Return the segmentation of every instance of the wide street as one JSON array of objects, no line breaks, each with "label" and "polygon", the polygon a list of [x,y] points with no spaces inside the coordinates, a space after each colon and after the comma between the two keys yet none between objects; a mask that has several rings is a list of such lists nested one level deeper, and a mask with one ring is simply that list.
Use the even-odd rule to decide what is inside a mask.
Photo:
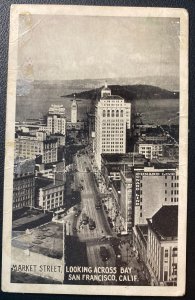
[{"label": "wide street", "polygon": [[[87,246],[87,250],[88,264],[91,266],[115,266],[115,255],[114,251],[110,245],[109,246],[109,241],[104,239],[103,236],[110,236],[112,233],[104,214],[103,209],[95,209],[95,200],[97,196],[92,170],[90,161],[89,157],[85,154],[80,154],[75,156],[75,161],[77,172],[75,172],[75,184],[77,187],[82,186],[83,188],[81,191],[81,205],[82,211],[80,215],[77,220],[77,235],[81,241],[85,241]],[[95,221],[96,229],[90,230],[88,225],[83,225],[81,222],[83,212],[90,218]],[[110,258],[107,262],[103,262],[100,256],[100,245],[105,246],[108,250],[110,254]]]}]

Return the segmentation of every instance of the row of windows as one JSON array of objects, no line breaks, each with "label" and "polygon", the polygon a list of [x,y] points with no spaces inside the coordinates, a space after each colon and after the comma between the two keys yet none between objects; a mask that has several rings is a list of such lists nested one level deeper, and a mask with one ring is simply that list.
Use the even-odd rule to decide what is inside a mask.
[{"label": "row of windows", "polygon": [[43,205],[47,204],[48,206],[50,203],[54,203],[54,199],[56,203],[57,202],[58,202],[62,200],[62,197],[58,197],[60,198],[50,199],[52,200],[43,201]]},{"label": "row of windows", "polygon": [[62,195],[63,193],[61,190],[60,192],[56,192],[43,197],[43,200],[53,198],[55,196]]},{"label": "row of windows", "polygon": [[123,115],[123,110],[119,110],[121,111],[117,110],[116,111],[114,110],[109,111],[111,110],[109,110],[105,111],[107,110],[103,110],[102,115],[103,117],[107,117],[105,116],[110,117],[110,116],[113,117],[120,117],[118,116],[123,117],[124,113]]},{"label": "row of windows", "polygon": [[[173,183],[172,181],[171,186],[172,187],[179,187],[179,183],[177,182],[178,183]],[[169,186],[168,185],[166,181],[165,183],[165,187]]]},{"label": "row of windows", "polygon": [[32,203],[29,201],[23,201],[25,202],[16,203],[12,206],[15,208],[24,207],[24,206],[28,206]]},{"label": "row of windows", "polygon": [[[179,191],[177,190],[171,190],[171,195],[178,195],[179,193]],[[167,194],[167,190],[165,190],[165,194]]]},{"label": "row of windows", "polygon": [[[178,202],[179,198],[177,197],[171,197],[171,202]],[[165,198],[165,203],[167,200],[167,198]]]},{"label": "row of windows", "polygon": [[[172,176],[171,175],[171,180],[179,180],[179,176],[177,175],[176,176]],[[170,177],[170,176],[165,175],[165,179],[167,179],[167,177]]]},{"label": "row of windows", "polygon": [[14,202],[22,202],[26,200],[30,201],[32,197],[33,196],[35,196],[33,194],[31,195],[32,194],[24,196],[18,197],[14,197]]},{"label": "row of windows", "polygon": [[117,149],[115,150],[119,149],[123,149],[123,145],[121,144],[122,145],[117,145],[113,146],[115,145],[108,146],[104,146],[103,144],[102,149],[103,150],[108,150],[109,151],[111,149]]}]

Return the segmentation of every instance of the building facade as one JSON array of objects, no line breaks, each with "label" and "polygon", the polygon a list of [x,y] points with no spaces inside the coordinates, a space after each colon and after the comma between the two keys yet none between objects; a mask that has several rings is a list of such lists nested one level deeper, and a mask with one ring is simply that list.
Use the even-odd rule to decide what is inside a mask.
[{"label": "building facade", "polygon": [[134,224],[145,224],[147,218],[151,218],[154,213],[164,205],[178,205],[179,197],[179,173],[178,169],[174,165],[166,166],[158,164],[158,166],[147,167],[141,168],[134,168],[135,184],[134,199]]},{"label": "building facade", "polygon": [[39,156],[43,157],[42,158],[42,163],[49,163],[56,162],[57,160],[57,138],[51,138],[47,136],[45,132],[41,132],[37,131],[36,135],[26,134],[17,134],[15,140],[15,157],[20,157],[30,159],[34,159]]},{"label": "building facade", "polygon": [[97,165],[100,170],[101,166],[101,153],[126,153],[126,132],[127,128],[130,129],[131,119],[131,103],[126,103],[122,97],[115,95],[111,95],[111,91],[106,85],[101,92],[101,97],[96,106],[95,111],[95,157]]},{"label": "building facade", "polygon": [[29,160],[21,159],[17,158],[14,163],[14,169],[13,190],[13,209],[15,209],[25,207],[33,207],[35,204],[35,161],[33,160]]},{"label": "building facade", "polygon": [[156,281],[158,285],[177,285],[177,267],[178,245],[178,206],[163,206],[152,218],[147,220],[148,222],[148,230],[147,253],[147,257],[148,267],[152,276],[155,284]]},{"label": "building facade", "polygon": [[54,134],[63,134],[65,137],[66,133],[66,124],[65,107],[64,109],[63,105],[51,105],[51,106],[49,109],[47,117],[47,126],[49,133]]},{"label": "building facade", "polygon": [[74,123],[67,121],[67,126],[66,126],[68,131],[75,131],[73,130],[77,131],[84,130],[85,126],[85,125],[84,121],[78,121],[75,123]]},{"label": "building facade", "polygon": [[152,144],[146,143],[142,143],[138,144],[138,151],[139,153],[144,155],[147,158],[151,160],[155,158],[162,157],[163,155],[163,144],[153,143]]},{"label": "building facade", "polygon": [[37,202],[38,206],[45,210],[51,210],[55,208],[57,208],[63,205],[64,203],[64,183],[63,181],[55,180],[51,180],[44,178],[45,179],[38,178],[37,181],[38,190],[37,197]]},{"label": "building facade", "polygon": [[125,232],[131,235],[132,237],[133,225],[133,174],[131,170],[130,170],[124,169],[126,170],[121,171],[121,185],[119,203],[121,215],[123,218],[124,222]]},{"label": "building facade", "polygon": [[147,278],[151,285],[163,285],[172,286],[177,285],[177,267],[178,245],[178,206],[174,205],[173,206],[169,206],[163,205],[151,218],[147,219],[147,224],[137,225],[133,228],[133,243],[134,249],[136,253],[137,259],[142,262],[145,273]]}]

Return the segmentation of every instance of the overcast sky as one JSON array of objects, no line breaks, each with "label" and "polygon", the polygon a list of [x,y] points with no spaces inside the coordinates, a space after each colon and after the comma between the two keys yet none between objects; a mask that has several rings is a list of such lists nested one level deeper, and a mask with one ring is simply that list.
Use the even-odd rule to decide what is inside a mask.
[{"label": "overcast sky", "polygon": [[34,16],[20,16],[18,59],[18,78],[37,80],[56,80],[110,78],[129,77],[156,76],[160,75],[165,76],[174,76],[179,77],[179,19],[162,18],[104,17],[66,16],[32,15]]}]

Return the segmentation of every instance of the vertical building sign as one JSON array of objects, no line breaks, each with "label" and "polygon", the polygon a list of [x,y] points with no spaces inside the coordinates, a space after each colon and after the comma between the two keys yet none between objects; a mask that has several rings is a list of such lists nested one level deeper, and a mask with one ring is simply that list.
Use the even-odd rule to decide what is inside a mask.
[{"label": "vertical building sign", "polygon": [[135,179],[135,205],[138,206],[140,205],[140,174],[136,174]]}]

